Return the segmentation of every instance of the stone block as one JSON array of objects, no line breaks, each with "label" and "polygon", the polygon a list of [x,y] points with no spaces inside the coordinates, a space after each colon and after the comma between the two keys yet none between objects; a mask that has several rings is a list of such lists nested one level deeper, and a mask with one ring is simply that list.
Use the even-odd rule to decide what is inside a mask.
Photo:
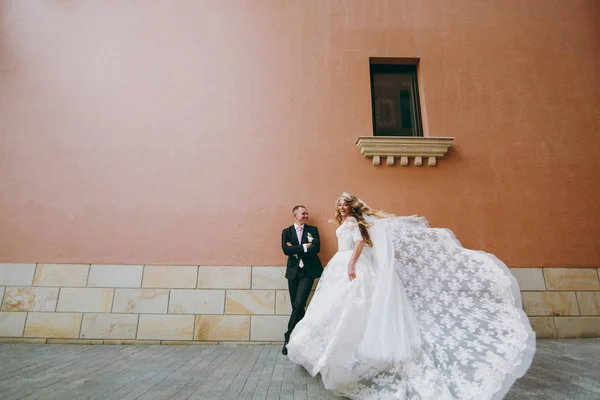
[{"label": "stone block", "polygon": [[204,290],[182,289],[172,289],[171,292],[168,310],[169,314],[224,314],[225,290]]},{"label": "stone block", "polygon": [[523,308],[528,316],[558,316],[579,315],[579,311],[575,292],[552,292],[547,291],[543,292],[522,292]]},{"label": "stone block", "polygon": [[252,269],[252,289],[288,289],[288,282],[285,276],[286,267],[269,267],[271,266],[262,267],[254,266]]},{"label": "stone block", "polygon": [[33,286],[48,286],[71,287],[84,287],[87,285],[87,281],[90,268],[89,264],[38,264],[36,270],[33,282]]},{"label": "stone block", "polygon": [[80,330],[82,315],[81,313],[57,313],[32,312],[28,313],[24,337],[55,338],[78,338]]},{"label": "stone block", "polygon": [[143,265],[109,265],[91,264],[88,282],[88,287],[96,287],[115,288],[119,287],[132,288],[141,288]]},{"label": "stone block", "polygon": [[58,301],[57,311],[62,312],[103,312],[107,313],[111,311],[112,302],[114,289],[104,288],[61,288]]},{"label": "stone block", "polygon": [[532,327],[536,334],[536,339],[556,339],[556,333],[553,318],[551,317],[529,317],[529,320]]},{"label": "stone block", "polygon": [[546,284],[548,290],[600,290],[600,283],[597,270],[592,268],[543,268]]},{"label": "stone block", "polygon": [[542,268],[510,268],[511,273],[517,280],[519,284],[520,290],[525,291],[545,291],[546,287],[543,273]]},{"label": "stone block", "polygon": [[23,336],[23,333],[27,316],[27,313],[9,312],[0,312],[0,337],[19,337]]},{"label": "stone block", "polygon": [[196,319],[195,339],[205,341],[248,341],[250,337],[250,317],[238,315],[198,315]]},{"label": "stone block", "polygon": [[219,341],[193,341],[195,340],[187,341],[178,341],[162,340],[160,345],[181,345],[185,346],[189,345],[200,346],[208,346],[219,345]]},{"label": "stone block", "polygon": [[160,345],[162,341],[158,340],[118,340],[106,339],[102,342],[106,345]]},{"label": "stone block", "polygon": [[138,315],[134,314],[84,314],[80,338],[97,339],[135,339],[138,319]]},{"label": "stone block", "polygon": [[2,305],[2,311],[42,311],[53,312],[56,308],[59,288],[35,287],[27,287],[23,288],[19,287],[7,287]]},{"label": "stone block", "polygon": [[283,341],[284,334],[287,330],[287,326],[289,318],[288,316],[278,316],[275,315],[271,316],[251,316],[251,330],[250,341]]},{"label": "stone block", "polygon": [[195,288],[197,283],[198,266],[154,266],[146,265],[144,268],[142,287],[147,288]]},{"label": "stone block", "polygon": [[197,287],[207,289],[250,289],[251,285],[251,267],[243,266],[200,266],[199,269]]},{"label": "stone block", "polygon": [[276,290],[276,298],[275,313],[278,315],[290,315],[292,310],[290,300],[289,291],[285,290]]},{"label": "stone block", "polygon": [[0,263],[0,286],[17,286],[26,287],[32,285],[36,264],[3,263]]},{"label": "stone block", "polygon": [[4,338],[0,337],[0,343],[17,343],[24,344],[22,343],[31,344],[43,344],[47,343],[47,339],[21,338]]},{"label": "stone block", "polygon": [[265,315],[274,314],[275,306],[275,290],[227,290],[225,312],[227,314],[243,314],[248,315],[252,314]]},{"label": "stone block", "polygon": [[169,289],[115,289],[114,303],[113,306],[112,311],[116,313],[144,313],[163,314],[167,313],[169,294]]},{"label": "stone block", "polygon": [[554,317],[557,333],[558,339],[569,338],[600,337],[600,317]]},{"label": "stone block", "polygon": [[600,316],[600,291],[596,291],[592,292],[577,292],[577,296],[579,304],[580,310],[581,315]]},{"label": "stone block", "polygon": [[141,314],[139,320],[137,339],[146,340],[191,340],[193,337],[195,317],[192,315],[157,315]]},{"label": "stone block", "polygon": [[46,343],[51,344],[65,344],[88,345],[100,345],[104,343],[104,341],[100,339],[96,340],[92,339],[48,339],[47,338]]}]

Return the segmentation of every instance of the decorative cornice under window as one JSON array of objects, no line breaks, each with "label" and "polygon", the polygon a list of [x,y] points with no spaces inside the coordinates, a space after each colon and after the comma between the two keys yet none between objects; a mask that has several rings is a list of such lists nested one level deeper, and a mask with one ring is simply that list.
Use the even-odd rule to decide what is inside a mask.
[{"label": "decorative cornice under window", "polygon": [[437,163],[437,158],[442,158],[447,152],[451,146],[454,139],[453,137],[410,137],[388,136],[362,136],[357,138],[356,143],[359,150],[366,158],[373,158],[373,165],[381,165],[381,158],[386,158],[387,165],[394,165],[396,158],[400,158],[400,165],[405,166],[409,165],[409,157],[414,158],[414,166],[421,166],[424,158],[428,160],[428,165],[434,167]]}]

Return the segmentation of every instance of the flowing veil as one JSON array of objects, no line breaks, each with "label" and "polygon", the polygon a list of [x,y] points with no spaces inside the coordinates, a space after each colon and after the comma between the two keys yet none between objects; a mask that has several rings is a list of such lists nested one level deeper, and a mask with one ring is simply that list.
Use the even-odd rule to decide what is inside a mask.
[{"label": "flowing veil", "polygon": [[519,285],[505,264],[492,254],[464,248],[449,229],[432,228],[424,217],[413,216],[401,217],[372,209],[362,200],[358,199],[363,205],[363,210],[373,244],[377,273],[374,295],[360,350],[365,362],[382,371],[376,376],[363,375],[363,380],[353,388],[356,397],[383,398],[404,392],[411,398],[411,390],[416,397],[447,399],[502,399],[516,379],[524,375],[530,366],[535,352],[535,334],[522,307]]},{"label": "flowing veil", "polygon": [[524,375],[531,364],[535,350],[535,335],[522,308],[520,290],[517,282],[505,264],[491,254],[464,248],[450,230],[430,227],[425,218],[416,216],[402,217],[391,216],[381,219],[367,217],[372,228],[368,229],[373,241],[378,271],[377,285],[361,349],[367,359],[382,359],[394,366],[354,387],[353,398],[388,398],[406,392],[409,398],[452,399],[502,399],[516,379]]}]

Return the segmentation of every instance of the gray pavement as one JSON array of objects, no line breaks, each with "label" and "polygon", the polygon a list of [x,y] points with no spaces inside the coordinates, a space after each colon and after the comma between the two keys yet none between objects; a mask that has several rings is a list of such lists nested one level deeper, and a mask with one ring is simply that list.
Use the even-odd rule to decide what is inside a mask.
[{"label": "gray pavement", "polygon": [[[293,364],[280,354],[280,346],[276,345],[134,345],[128,346],[102,345],[12,344],[0,344],[0,400],[30,399],[51,400],[86,399],[119,400],[150,400],[167,399],[171,400],[204,399],[332,399],[337,398],[325,390],[319,378],[312,378],[300,367]],[[569,399],[600,400],[600,339],[579,339],[575,340],[540,340],[533,365],[529,372],[513,386],[506,399]]]}]

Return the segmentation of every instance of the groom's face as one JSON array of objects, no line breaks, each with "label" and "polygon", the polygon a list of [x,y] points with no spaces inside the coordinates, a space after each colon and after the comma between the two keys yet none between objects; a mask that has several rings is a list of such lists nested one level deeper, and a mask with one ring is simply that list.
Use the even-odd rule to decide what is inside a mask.
[{"label": "groom's face", "polygon": [[308,220],[308,212],[306,208],[300,207],[294,213],[294,218],[297,224],[301,225],[306,223]]}]

